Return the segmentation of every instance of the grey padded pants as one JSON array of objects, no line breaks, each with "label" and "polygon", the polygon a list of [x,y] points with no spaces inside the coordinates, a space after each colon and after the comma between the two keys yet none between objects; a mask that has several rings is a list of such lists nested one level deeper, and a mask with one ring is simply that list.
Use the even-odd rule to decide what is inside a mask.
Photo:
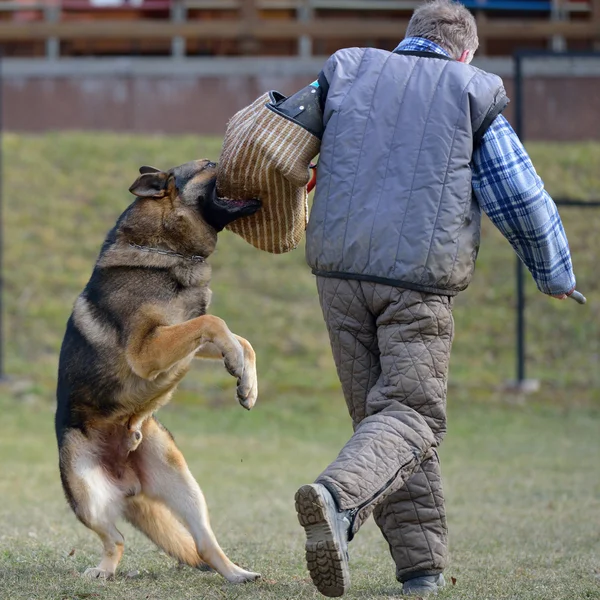
[{"label": "grey padded pants", "polygon": [[446,394],[448,366],[453,335],[452,299],[446,296],[431,294],[364,281],[317,277],[319,296],[330,339],[335,362],[355,432],[337,457],[316,480],[331,491],[341,509],[353,511],[352,536],[372,512],[387,542],[396,565],[397,578],[401,581],[420,575],[440,573],[445,568],[447,557],[447,530],[438,456],[435,450],[446,432]]}]

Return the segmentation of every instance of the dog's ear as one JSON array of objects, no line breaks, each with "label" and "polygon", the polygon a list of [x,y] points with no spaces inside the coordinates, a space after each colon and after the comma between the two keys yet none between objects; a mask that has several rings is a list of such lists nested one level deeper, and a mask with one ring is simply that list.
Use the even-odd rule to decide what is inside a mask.
[{"label": "dog's ear", "polygon": [[146,165],[139,167],[139,170],[140,174],[157,173],[161,170],[154,167]]},{"label": "dog's ear", "polygon": [[139,197],[146,198],[154,198],[159,199],[164,197],[167,193],[169,180],[171,176],[167,173],[160,171],[148,172],[139,176],[129,189],[131,193]]}]

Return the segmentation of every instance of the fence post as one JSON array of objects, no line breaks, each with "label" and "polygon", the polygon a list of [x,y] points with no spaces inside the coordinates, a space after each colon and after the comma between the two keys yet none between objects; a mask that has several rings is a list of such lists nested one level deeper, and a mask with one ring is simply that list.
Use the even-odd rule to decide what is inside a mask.
[{"label": "fence post", "polygon": [[[563,0],[552,0],[551,15],[551,21],[564,21],[566,16]],[[555,52],[564,52],[567,46],[565,37],[562,35],[555,35],[551,37],[550,46],[551,50]]]},{"label": "fence post", "polygon": [[[44,15],[46,23],[57,23],[60,21],[61,13],[61,7],[57,2],[49,1],[44,8]],[[46,39],[46,58],[53,60],[60,58],[60,39],[56,37],[50,37]]]},{"label": "fence post", "polygon": [[[297,20],[302,23],[307,23],[312,21],[313,17],[313,9],[309,0],[303,0],[298,4],[297,11]],[[302,58],[310,58],[312,55],[312,38],[308,35],[303,35],[299,38],[298,45],[298,55]]]},{"label": "fence post", "polygon": [[[539,389],[539,381],[526,379],[526,341],[525,337],[526,331],[525,308],[526,303],[524,279],[524,267],[521,260],[517,255],[516,260],[516,347],[516,380],[507,387],[518,392],[532,392]],[[523,143],[524,140],[523,115],[523,79],[522,64],[523,56],[517,52],[514,56],[514,85],[515,107],[515,132]]]},{"label": "fence post", "polygon": [[[516,260],[516,271],[517,319],[517,347],[516,358],[517,356],[516,386],[520,387],[525,379],[525,298],[523,276],[523,265],[521,260],[517,255]],[[524,139],[522,118],[523,104],[522,59],[520,54],[516,54],[515,59],[514,79],[515,93],[515,130],[522,143]]]},{"label": "fence post", "polygon": [[[172,22],[180,24],[185,22],[187,10],[182,0],[174,0],[171,4],[171,12],[170,16]],[[177,59],[184,58],[186,54],[186,39],[180,36],[174,36],[171,41],[171,57]]]},{"label": "fence post", "polygon": [[592,21],[596,26],[596,38],[592,42],[592,47],[594,51],[600,51],[600,0],[591,0]]},{"label": "fence post", "polygon": [[259,46],[257,39],[254,36],[254,29],[258,20],[259,14],[258,9],[256,4],[256,0],[242,0],[241,7],[241,16],[243,20],[245,28],[250,31],[240,39],[240,45],[242,53],[248,55],[256,54]]},{"label": "fence post", "polygon": [[0,381],[6,380],[4,361],[4,265],[4,230],[3,207],[3,116],[4,95],[3,62],[3,55],[0,49]]}]

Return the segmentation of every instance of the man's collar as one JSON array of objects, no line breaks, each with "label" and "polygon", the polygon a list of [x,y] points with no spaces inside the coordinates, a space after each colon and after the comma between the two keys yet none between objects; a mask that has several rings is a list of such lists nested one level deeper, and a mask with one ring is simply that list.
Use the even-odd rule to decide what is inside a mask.
[{"label": "man's collar", "polygon": [[443,55],[449,57],[449,53],[436,43],[425,38],[419,37],[411,37],[403,39],[395,50],[408,51],[419,51],[430,52]]}]

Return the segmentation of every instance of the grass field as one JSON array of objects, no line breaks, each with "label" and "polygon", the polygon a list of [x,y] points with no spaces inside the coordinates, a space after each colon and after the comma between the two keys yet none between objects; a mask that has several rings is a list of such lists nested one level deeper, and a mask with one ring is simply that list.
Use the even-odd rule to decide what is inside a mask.
[{"label": "grass field", "polygon": [[[234,588],[216,576],[179,568],[141,536],[125,526],[126,550],[120,576],[113,583],[87,582],[77,574],[97,561],[101,544],[67,510],[58,481],[52,419],[57,353],[73,300],[85,284],[104,235],[131,199],[126,191],[142,163],[168,167],[199,156],[218,157],[219,139],[136,137],[55,133],[43,136],[6,136],[4,143],[6,254],[7,383],[0,386],[1,433],[0,443],[0,599],[50,599],[317,598],[307,579],[302,558],[302,534],[292,509],[296,487],[315,478],[350,435],[311,276],[300,249],[278,258],[257,252],[229,233],[223,235],[213,261],[213,313],[225,318],[234,331],[252,340],[259,358],[260,400],[250,414],[235,405],[233,380],[214,364],[195,367],[184,381],[173,405],[162,411],[162,420],[172,429],[207,497],[216,534],[232,559],[264,574],[259,584]],[[547,600],[600,598],[600,368],[600,304],[596,274],[599,251],[600,210],[569,209],[562,212],[573,251],[579,289],[589,297],[586,307],[542,297],[528,281],[528,375],[542,380],[541,391],[527,400],[502,393],[502,383],[513,376],[513,255],[509,246],[487,222],[475,282],[455,303],[456,331],[449,396],[449,436],[441,451],[445,475],[452,554],[448,575],[456,580],[440,597],[464,600]],[[539,144],[529,148],[540,172],[554,196],[600,197],[600,144]],[[377,528],[370,522],[351,544],[352,590],[348,598],[390,598],[399,594],[390,557]]]}]

